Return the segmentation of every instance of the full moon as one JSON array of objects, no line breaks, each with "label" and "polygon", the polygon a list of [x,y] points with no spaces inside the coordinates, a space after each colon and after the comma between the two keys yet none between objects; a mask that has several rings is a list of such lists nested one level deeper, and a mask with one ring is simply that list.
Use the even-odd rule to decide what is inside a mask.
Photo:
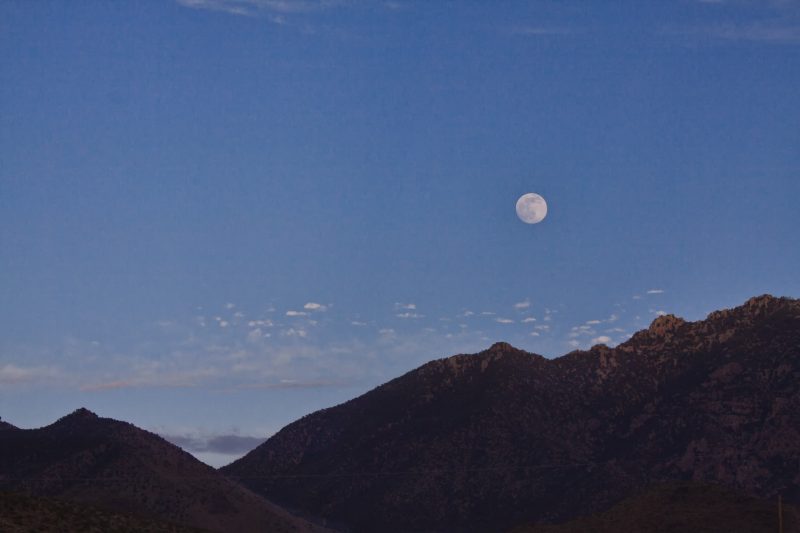
[{"label": "full moon", "polygon": [[547,216],[547,204],[543,197],[535,193],[528,193],[521,196],[516,203],[516,212],[519,218],[524,222],[530,224],[535,224],[540,222]]}]

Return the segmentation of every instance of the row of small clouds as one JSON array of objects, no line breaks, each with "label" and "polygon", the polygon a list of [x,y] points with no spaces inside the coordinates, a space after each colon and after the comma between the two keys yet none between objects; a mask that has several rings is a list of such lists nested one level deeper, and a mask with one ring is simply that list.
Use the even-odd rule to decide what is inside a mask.
[{"label": "row of small clouds", "polygon": [[[239,390],[243,388],[303,388],[338,387],[384,371],[383,360],[387,353],[400,353],[401,346],[407,349],[414,343],[408,339],[420,339],[417,352],[404,351],[406,369],[413,367],[410,362],[453,354],[457,343],[478,352],[489,341],[507,340],[524,347],[524,339],[537,338],[536,343],[559,354],[565,345],[572,347],[584,346],[586,342],[610,344],[626,338],[633,325],[626,322],[619,328],[619,314],[612,313],[603,318],[591,318],[567,331],[559,326],[557,309],[544,308],[533,317],[531,300],[527,298],[508,304],[505,316],[489,311],[462,311],[434,322],[422,321],[391,322],[393,316],[408,313],[423,317],[415,303],[407,302],[393,304],[393,313],[381,319],[337,318],[332,305],[309,301],[299,307],[303,309],[282,322],[277,318],[247,318],[235,303],[224,304],[227,313],[212,319],[219,323],[230,321],[229,325],[219,330],[198,327],[196,320],[185,325],[178,320],[160,320],[158,340],[145,337],[141,344],[122,349],[87,341],[70,347],[68,352],[58,348],[45,351],[37,363],[19,364],[20,359],[7,349],[0,356],[0,384],[20,385],[53,383],[88,391],[101,391],[126,388],[177,387],[215,387],[221,390]],[[57,360],[70,362],[72,371],[66,371],[53,364],[57,353],[63,354]],[[364,329],[344,331],[336,325],[345,324]],[[643,294],[664,294],[664,289],[647,289]],[[437,354],[430,348],[440,343],[443,351]],[[662,314],[663,310],[650,308],[651,313]],[[335,329],[335,338],[328,334]],[[318,314],[320,322],[311,317]]]}]

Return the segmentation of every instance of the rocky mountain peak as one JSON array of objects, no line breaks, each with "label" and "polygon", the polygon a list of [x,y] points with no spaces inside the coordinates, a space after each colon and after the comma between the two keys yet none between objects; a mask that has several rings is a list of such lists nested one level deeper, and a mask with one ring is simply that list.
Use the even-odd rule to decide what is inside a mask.
[{"label": "rocky mountain peak", "polygon": [[78,419],[96,419],[99,417],[95,413],[89,410],[84,407],[80,407],[82,408],[77,409],[71,413],[68,417],[72,417]]},{"label": "rocky mountain peak", "polygon": [[495,353],[503,353],[515,351],[520,351],[510,344],[506,342],[500,341],[502,342],[497,342],[491,345],[491,346],[487,351]]},{"label": "rocky mountain peak", "polygon": [[673,333],[681,326],[687,322],[683,318],[670,314],[665,314],[667,315],[658,316],[651,324],[647,330],[661,337],[667,333]]},{"label": "rocky mountain peak", "polygon": [[768,294],[764,294],[759,296],[753,297],[747,300],[743,306],[744,309],[753,314],[760,314],[771,308],[781,304],[786,299],[782,298],[778,298]]}]

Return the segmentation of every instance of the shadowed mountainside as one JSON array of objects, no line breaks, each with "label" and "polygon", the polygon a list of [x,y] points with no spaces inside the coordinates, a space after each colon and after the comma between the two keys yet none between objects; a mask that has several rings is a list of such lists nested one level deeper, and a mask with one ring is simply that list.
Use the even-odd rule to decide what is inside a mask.
[{"label": "shadowed mountainside", "polygon": [[482,353],[435,360],[344,404],[303,417],[221,471],[255,491],[289,507],[359,531],[498,531],[523,523],[554,523],[605,510],[616,502],[660,481],[685,480],[727,486],[750,495],[773,499],[780,493],[788,502],[800,499],[800,300],[760,296],[734,309],[715,312],[694,324],[667,314],[614,349],[601,345],[551,360],[498,343]]},{"label": "shadowed mountainside", "polygon": [[210,467],[158,436],[127,423],[99,417],[85,409],[80,409],[46,427],[27,430],[10,427],[0,432],[0,488],[72,502],[90,504],[110,511],[154,517],[209,530],[230,532],[297,531],[311,531],[315,528],[224,477]]},{"label": "shadowed mountainside", "polygon": [[37,498],[21,494],[0,491],[0,531],[7,533],[61,533],[70,532],[93,533],[122,532],[139,533],[208,533],[208,530],[198,529],[134,515],[110,512],[84,504],[44,498]]},{"label": "shadowed mountainside", "polygon": [[[513,529],[512,533],[666,533],[689,532],[718,533],[744,532],[751,533],[775,533],[779,523],[777,502],[748,497],[717,486],[678,482],[653,487],[645,492],[625,499],[603,513],[562,524],[554,525],[525,526]],[[788,533],[800,531],[800,514],[795,506],[782,506],[784,532]]]}]

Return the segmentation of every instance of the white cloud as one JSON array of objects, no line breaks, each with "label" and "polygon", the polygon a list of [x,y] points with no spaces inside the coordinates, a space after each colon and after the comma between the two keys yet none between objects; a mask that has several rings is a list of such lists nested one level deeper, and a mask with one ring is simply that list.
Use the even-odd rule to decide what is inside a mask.
[{"label": "white cloud", "polygon": [[250,327],[272,327],[273,325],[272,321],[267,319],[261,319],[259,320],[254,320],[248,321],[247,325]]},{"label": "white cloud", "polygon": [[550,326],[548,325],[536,325],[538,326],[534,326],[535,331],[536,330],[543,331],[548,331],[550,330]]},{"label": "white cloud", "polygon": [[540,335],[540,333],[535,331],[533,332],[532,333],[531,331],[530,336],[536,337],[539,337]]},{"label": "white cloud", "polygon": [[800,24],[777,20],[766,22],[762,21],[746,24],[723,24],[708,28],[702,31],[715,38],[732,41],[747,41],[784,44],[800,43]]},{"label": "white cloud", "polygon": [[306,316],[309,314],[301,311],[289,310],[284,314],[287,316],[294,317],[302,316]]},{"label": "white cloud", "polygon": [[273,13],[271,19],[280,17],[273,14],[300,14],[320,11],[344,3],[339,0],[177,0],[178,4],[188,8],[208,10],[243,16],[254,16],[261,12]]},{"label": "white cloud", "polygon": [[248,333],[247,338],[250,342],[255,342],[259,340],[263,337],[263,333],[261,329],[260,328],[256,328]]},{"label": "white cloud", "polygon": [[283,335],[290,337],[296,337],[303,338],[307,337],[307,331],[301,328],[290,328],[283,331]]},{"label": "white cloud", "polygon": [[231,310],[229,309],[233,309],[235,306],[235,304],[230,302],[225,304],[225,308]]},{"label": "white cloud", "polygon": [[417,308],[416,304],[412,303],[404,303],[396,302],[395,305],[395,309],[410,310],[416,310]]},{"label": "white cloud", "polygon": [[304,309],[311,311],[318,311],[323,312],[327,310],[327,306],[314,302],[309,302],[305,304],[304,305]]},{"label": "white cloud", "polygon": [[243,6],[234,0],[177,0],[177,3],[185,7],[196,9],[203,9],[213,11],[217,11],[235,15],[248,16],[253,14],[249,6]]},{"label": "white cloud", "polygon": [[514,323],[514,320],[505,318],[497,318],[494,320],[498,323],[505,324],[509,324]]},{"label": "white cloud", "polygon": [[229,324],[229,322],[225,320],[220,320],[218,323],[220,328],[226,328]]},{"label": "white cloud", "polygon": [[654,312],[657,316],[665,316],[667,313],[665,311],[661,310],[658,310]]},{"label": "white cloud", "polygon": [[406,319],[411,319],[424,318],[425,315],[410,312],[406,312],[404,313],[399,313],[395,315],[399,318]]},{"label": "white cloud", "polygon": [[362,327],[363,326],[367,326],[367,323],[359,321],[351,321],[351,325],[356,326]]},{"label": "white cloud", "polygon": [[586,324],[591,325],[596,325],[601,323],[603,321],[594,319],[595,320],[590,320],[586,322]]},{"label": "white cloud", "polygon": [[612,339],[608,336],[603,335],[596,337],[591,340],[592,344],[607,344],[612,342]]},{"label": "white cloud", "polygon": [[663,289],[651,289],[647,291],[646,290],[646,294],[661,294],[665,292]]},{"label": "white cloud", "polygon": [[522,323],[527,323],[536,322],[537,319],[533,317],[527,317],[521,320]]},{"label": "white cloud", "polygon": [[493,316],[497,314],[494,312],[488,311],[484,311],[480,313],[482,314],[480,315],[487,316]]},{"label": "white cloud", "polygon": [[526,300],[519,302],[518,302],[514,304],[514,308],[520,310],[526,309],[530,307],[531,303],[530,301],[526,299]]},{"label": "white cloud", "polygon": [[464,317],[466,317],[473,316],[475,313],[469,310],[467,310],[463,312],[461,316]]}]

